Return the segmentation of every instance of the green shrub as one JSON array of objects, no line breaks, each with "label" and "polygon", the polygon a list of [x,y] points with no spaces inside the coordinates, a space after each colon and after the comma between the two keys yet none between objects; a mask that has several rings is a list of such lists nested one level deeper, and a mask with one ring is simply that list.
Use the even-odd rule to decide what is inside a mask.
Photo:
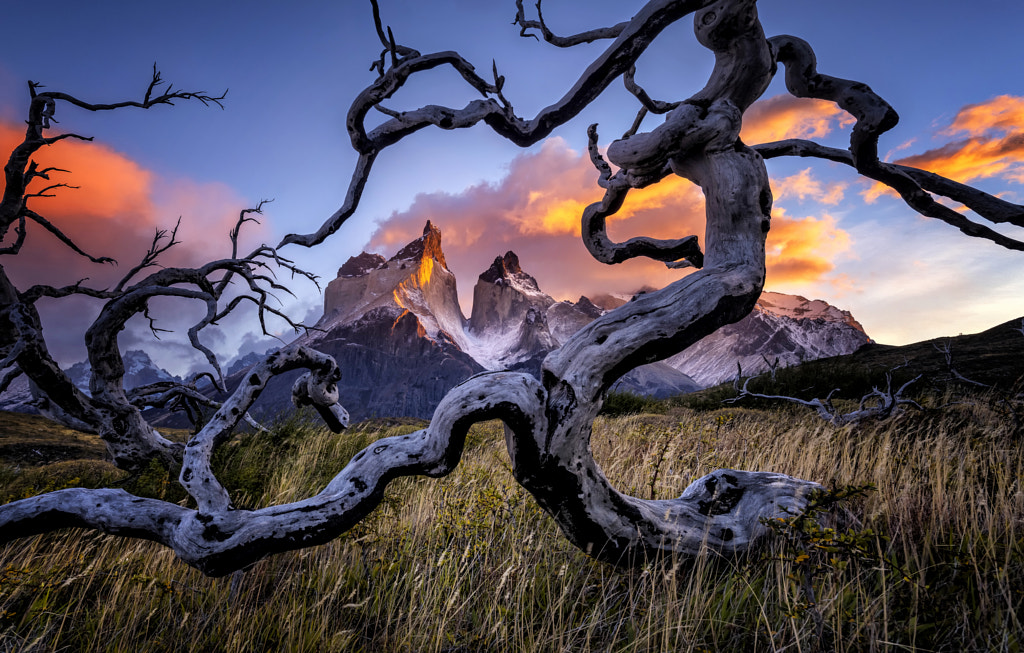
[{"label": "green shrub", "polygon": [[623,392],[610,392],[606,398],[599,414],[611,417],[636,414],[664,412],[664,405],[662,401],[653,398],[641,396],[629,391]]}]

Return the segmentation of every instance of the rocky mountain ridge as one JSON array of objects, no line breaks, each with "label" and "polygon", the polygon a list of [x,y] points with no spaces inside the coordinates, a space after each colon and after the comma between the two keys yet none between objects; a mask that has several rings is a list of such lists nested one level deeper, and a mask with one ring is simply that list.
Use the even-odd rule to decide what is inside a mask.
[{"label": "rocky mountain ridge", "polygon": [[[363,366],[345,375],[353,377],[351,392],[369,403],[368,414],[383,415],[371,387],[387,387],[411,399],[403,404],[417,416],[426,416],[442,395],[428,401],[425,389],[457,384],[453,370],[467,375],[474,371],[508,369],[539,374],[544,357],[591,321],[629,300],[626,296],[604,295],[595,301],[583,296],[576,302],[556,300],[542,291],[536,279],[524,270],[517,255],[510,251],[498,256],[475,282],[471,314],[466,318],[459,304],[456,281],[444,260],[440,230],[428,221],[421,236],[390,258],[364,252],[347,260],[325,293],[325,313],[307,342],[336,356],[343,370],[350,369],[343,358],[356,350],[355,333],[373,333],[375,338],[357,338],[360,347],[401,357],[408,363],[401,376],[410,389],[400,390],[400,379],[390,379],[390,372]],[[733,376],[738,361],[746,373],[755,373],[773,364],[784,366],[804,360],[849,353],[870,340],[853,316],[820,300],[766,292],[753,313],[742,321],[720,330],[693,348],[670,359],[635,370],[616,383],[615,389],[662,397],[690,392]],[[415,380],[428,368],[434,384]],[[345,404],[357,416],[364,409]],[[404,354],[423,350],[416,357]]]},{"label": "rocky mountain ridge", "polygon": [[[535,278],[524,271],[517,255],[511,251],[496,257],[490,267],[479,275],[474,288],[472,311],[467,319],[459,303],[456,278],[446,264],[439,229],[428,221],[421,235],[388,259],[366,251],[346,261],[324,291],[324,316],[299,341],[335,357],[344,373],[339,388],[343,403],[355,420],[373,416],[429,417],[438,402],[452,387],[474,374],[487,370],[511,369],[539,375],[543,358],[591,321],[629,300],[626,296],[581,297],[576,301],[558,301],[543,292]],[[777,360],[779,365],[852,352],[870,340],[853,316],[822,301],[765,292],[753,313],[736,324],[725,327],[684,352],[669,359],[633,370],[617,382],[613,389],[660,397],[687,393],[732,377],[739,361],[745,374],[755,374]],[[274,378],[252,412],[264,418],[290,408],[290,391],[295,373]],[[229,367],[228,388],[233,389],[254,357]],[[87,385],[85,369],[76,371]]]},{"label": "rocky mountain ridge", "polygon": [[863,328],[852,315],[823,301],[765,291],[752,312],[740,321],[723,327],[713,334],[665,361],[671,366],[690,376],[703,387],[715,385],[736,376],[738,363],[745,377],[766,372],[773,366],[786,367],[807,361],[852,353],[872,341]]}]

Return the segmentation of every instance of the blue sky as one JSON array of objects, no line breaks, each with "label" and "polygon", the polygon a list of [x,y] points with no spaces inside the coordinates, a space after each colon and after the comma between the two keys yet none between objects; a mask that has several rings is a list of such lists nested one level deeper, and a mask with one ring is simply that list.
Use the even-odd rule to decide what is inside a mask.
[{"label": "blue sky", "polygon": [[[101,116],[67,108],[57,115],[63,128],[96,137],[94,148],[134,163],[146,182],[133,206],[146,206],[139,232],[171,226],[181,214],[183,243],[214,252],[238,210],[273,197],[256,238],[273,243],[290,231],[310,232],[342,202],[354,159],[343,124],[348,104],[375,76],[367,69],[381,49],[373,31],[369,1],[317,2],[56,2],[5,7],[5,46],[0,57],[0,120],[17,126],[27,106],[27,78],[92,101],[113,101],[141,96],[154,62],[176,87],[218,92],[230,87],[224,110],[188,103],[146,112],[125,110]],[[1024,255],[965,237],[946,225],[928,222],[888,197],[865,201],[867,186],[839,167],[801,159],[768,165],[777,185],[777,214],[805,236],[806,255],[828,261],[817,273],[769,275],[769,288],[827,300],[854,313],[874,338],[892,344],[975,331],[1024,313]],[[358,214],[336,235],[316,249],[282,251],[329,281],[346,258],[369,246],[390,256],[396,242],[413,239],[431,214],[445,234],[446,254],[465,298],[488,260],[512,248],[543,288],[560,298],[639,286],[647,274],[656,286],[667,278],[643,266],[606,271],[554,260],[546,253],[559,239],[514,229],[467,238],[488,208],[478,202],[506,199],[510,206],[530,206],[513,197],[514,181],[555,162],[571,168],[585,149],[587,123],[600,123],[603,145],[628,128],[637,106],[618,84],[581,116],[555,132],[555,140],[523,152],[480,127],[462,132],[422,131],[381,155]],[[761,0],[758,8],[767,34],[791,33],[812,43],[822,72],[866,82],[900,112],[902,122],[881,143],[894,159],[986,135],[948,130],[963,107],[1024,96],[1024,78],[1016,71],[1024,7],[1006,2],[883,2],[833,3]],[[520,115],[529,116],[561,95],[605,44],[563,50],[518,36],[512,0],[381,1],[383,17],[401,43],[424,52],[455,49],[485,72],[494,58],[507,80],[505,91]],[[690,20],[674,25],[639,62],[637,78],[655,98],[678,101],[700,89],[712,59],[693,39]],[[561,34],[628,19],[641,2],[547,0],[544,17]],[[451,71],[435,71],[409,85],[389,106],[407,109],[431,102],[460,106],[474,96]],[[42,306],[57,355],[68,364],[85,356],[62,304]],[[271,344],[250,334],[253,323],[241,320],[223,325],[211,344],[228,359],[239,349]],[[1024,192],[1012,160],[1004,170],[971,182],[1020,203]],[[166,336],[154,358],[177,373],[198,362],[185,346]],[[296,299],[283,298],[292,316],[315,313],[322,300],[313,286],[295,283]],[[847,137],[836,117],[818,140],[842,147]],[[145,329],[136,324],[122,339],[127,346],[146,346]],[[103,231],[103,216],[94,216],[80,228]],[[84,152],[76,175],[85,181],[90,160]],[[187,310],[164,318],[171,327],[188,318]],[[660,215],[652,208],[634,224],[651,224]],[[1016,124],[996,135],[1010,140],[1024,125]],[[584,201],[588,189],[582,185],[571,201]],[[667,208],[693,210],[691,199]],[[785,91],[776,83],[765,98]],[[118,256],[131,261],[130,247]],[[623,237],[633,223],[622,221]]]}]

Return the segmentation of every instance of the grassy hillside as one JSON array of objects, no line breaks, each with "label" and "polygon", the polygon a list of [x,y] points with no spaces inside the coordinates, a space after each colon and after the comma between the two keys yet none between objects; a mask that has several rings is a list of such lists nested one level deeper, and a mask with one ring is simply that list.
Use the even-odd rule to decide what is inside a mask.
[{"label": "grassy hillside", "polygon": [[[593,561],[564,541],[552,521],[512,479],[499,422],[473,427],[462,464],[446,479],[410,478],[393,482],[381,507],[352,531],[322,547],[273,557],[229,578],[209,579],[179,562],[162,547],[74,530],[16,542],[0,549],[0,649],[7,651],[95,650],[100,651],[606,651],[1021,650],[1024,595],[1024,446],[987,402],[977,401],[854,428],[834,428],[802,410],[669,408],[663,413],[598,419],[593,438],[594,453],[616,486],[641,497],[675,497],[689,482],[718,467],[771,470],[808,478],[840,489],[819,519],[776,522],[763,548],[745,560],[684,565],[669,559],[626,571]],[[315,491],[360,448],[380,437],[415,429],[418,423],[376,421],[335,436],[296,417],[264,434],[240,436],[216,462],[238,505],[251,507],[295,499]],[[33,491],[25,476],[49,479],[49,487],[103,483],[100,477],[69,476],[58,461],[36,466],[22,441],[5,460],[0,480],[0,498]],[[146,480],[117,478],[114,483],[135,483],[139,491],[179,500],[166,470],[151,469]],[[76,435],[87,464],[98,466],[96,440]],[[2,415],[0,433],[9,433],[10,415]]]},{"label": "grassy hillside", "polygon": [[[1015,319],[977,334],[934,339],[903,346],[868,344],[852,354],[807,362],[795,367],[778,370],[775,383],[771,382],[767,373],[750,383],[751,392],[798,397],[804,399],[823,398],[837,388],[836,397],[856,401],[876,386],[885,389],[886,372],[893,370],[893,382],[899,385],[920,375],[921,379],[911,387],[908,394],[917,397],[942,394],[951,389],[955,391],[969,390],[975,387],[968,383],[951,383],[945,355],[939,348],[949,347],[956,372],[964,377],[1003,392],[1024,390],[1024,336],[1021,332],[1021,319]],[[736,395],[731,382],[679,398],[676,403],[693,408],[712,408],[720,406],[722,400]],[[762,402],[749,402],[742,405],[768,405]]]}]

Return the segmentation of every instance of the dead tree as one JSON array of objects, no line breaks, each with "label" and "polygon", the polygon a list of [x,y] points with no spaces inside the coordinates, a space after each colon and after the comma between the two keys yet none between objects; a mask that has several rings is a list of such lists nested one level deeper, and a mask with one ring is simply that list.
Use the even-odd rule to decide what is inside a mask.
[{"label": "dead tree", "polygon": [[[482,124],[521,147],[537,143],[576,116],[620,78],[642,106],[624,138],[611,142],[606,155],[617,171],[598,153],[596,125],[587,134],[603,198],[586,208],[582,218],[582,241],[597,260],[611,264],[640,256],[699,270],[606,314],[585,327],[545,358],[540,381],[526,374],[499,372],[477,375],[453,389],[440,403],[427,430],[380,440],[355,456],[319,494],[295,503],[251,511],[232,509],[229,496],[210,471],[209,458],[271,375],[298,364],[313,368],[309,381],[298,384],[297,394],[326,411],[337,411],[336,366],[308,351],[293,349],[268,358],[185,449],[180,480],[198,504],[197,509],[131,496],[119,490],[64,490],[0,506],[0,541],[72,525],[154,540],[173,548],[180,558],[209,574],[225,574],[272,553],[324,543],[352,526],[377,505],[389,480],[407,474],[446,475],[458,464],[468,426],[483,419],[502,418],[515,477],[556,521],[567,538],[585,552],[619,564],[668,553],[692,557],[707,549],[726,554],[744,551],[764,530],[761,520],[801,509],[816,483],[767,472],[719,470],[695,482],[673,500],[644,500],[621,493],[607,481],[589,450],[592,424],[612,383],[632,368],[669,357],[752,310],[765,281],[765,237],[771,225],[772,193],[763,159],[784,156],[812,157],[841,162],[897,191],[913,210],[1009,248],[1024,251],[1024,244],[971,220],[933,199],[936,194],[963,203],[987,220],[1024,226],[1024,208],[928,172],[878,160],[878,138],[898,121],[896,112],[864,84],[817,73],[812,47],[794,36],[765,37],[753,0],[649,0],[629,22],[565,37],[555,35],[538,15],[532,19],[518,0],[516,20],[522,32],[563,48],[604,39],[612,42],[562,97],[530,119],[518,117],[503,91],[504,79],[494,65],[488,80],[455,51],[424,54],[399,43],[371,0],[382,52],[372,67],[378,77],[355,98],[347,116],[347,129],[358,159],[342,206],[314,233],[288,235],[279,245],[317,246],[353,216],[374,163],[385,149],[425,128],[457,129]],[[765,92],[782,63],[788,89],[793,95],[833,101],[855,118],[849,150],[829,149],[806,139],[748,146],[738,138],[744,112]],[[703,250],[694,234],[668,240],[640,237],[616,244],[606,234],[605,221],[626,203],[630,190],[654,184],[673,174],[698,184],[707,200]],[[715,64],[707,84],[684,101],[652,99],[635,81],[634,64],[666,27],[692,14],[697,41],[714,53]],[[5,309],[0,327],[5,365],[16,362],[50,393],[75,393],[46,354],[29,318],[33,293],[6,288],[14,307]],[[440,67],[450,67],[483,97],[458,108],[433,105],[399,113],[382,105],[417,74]],[[116,349],[110,339],[96,350],[97,396],[116,394]],[[254,257],[216,264],[255,285]],[[76,395],[74,418],[97,421],[88,401]],[[218,286],[195,276],[206,289],[198,299],[216,304]],[[143,303],[111,298],[126,308],[111,314],[114,322]],[[364,120],[375,109],[386,117],[368,132]],[[640,129],[650,112],[665,118],[648,132]],[[172,288],[157,277],[145,288]]]},{"label": "dead tree", "polygon": [[[909,365],[905,363],[889,370],[885,374],[886,384],[885,391],[876,386],[871,391],[860,398],[857,409],[844,413],[833,404],[833,397],[840,389],[833,389],[824,399],[816,398],[808,400],[790,396],[757,393],[749,391],[749,383],[758,376],[748,377],[740,388],[741,370],[737,375],[734,384],[738,396],[724,400],[724,403],[736,403],[748,398],[787,402],[802,405],[814,409],[818,416],[836,426],[855,424],[867,419],[884,420],[899,414],[908,406],[922,410],[917,401],[905,396],[906,391],[923,376],[918,375],[904,383],[897,388],[893,387],[893,373]],[[774,368],[771,380],[774,382]]]}]

